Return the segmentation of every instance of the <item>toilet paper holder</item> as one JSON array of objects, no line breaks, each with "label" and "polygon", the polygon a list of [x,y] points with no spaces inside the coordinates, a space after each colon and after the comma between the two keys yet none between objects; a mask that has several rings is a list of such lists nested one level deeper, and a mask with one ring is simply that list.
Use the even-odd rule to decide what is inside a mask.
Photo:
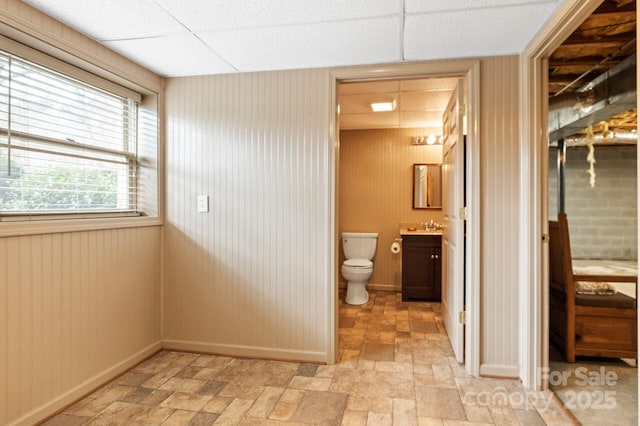
[{"label": "toilet paper holder", "polygon": [[390,250],[392,253],[393,254],[399,254],[401,250],[401,246],[402,240],[401,238],[396,238],[394,242],[392,244],[390,248]]}]

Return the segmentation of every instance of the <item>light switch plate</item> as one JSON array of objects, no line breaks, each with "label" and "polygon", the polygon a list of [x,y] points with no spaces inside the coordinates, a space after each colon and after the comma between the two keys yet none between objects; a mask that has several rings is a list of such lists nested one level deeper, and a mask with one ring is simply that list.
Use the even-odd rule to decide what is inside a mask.
[{"label": "light switch plate", "polygon": [[209,212],[209,196],[207,195],[198,195],[197,200],[197,211],[200,212]]}]

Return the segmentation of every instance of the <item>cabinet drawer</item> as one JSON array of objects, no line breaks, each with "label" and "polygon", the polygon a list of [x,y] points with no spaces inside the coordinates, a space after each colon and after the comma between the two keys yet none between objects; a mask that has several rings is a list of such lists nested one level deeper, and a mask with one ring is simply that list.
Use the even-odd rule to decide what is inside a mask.
[{"label": "cabinet drawer", "polygon": [[441,235],[402,235],[402,243],[403,247],[441,247]]}]

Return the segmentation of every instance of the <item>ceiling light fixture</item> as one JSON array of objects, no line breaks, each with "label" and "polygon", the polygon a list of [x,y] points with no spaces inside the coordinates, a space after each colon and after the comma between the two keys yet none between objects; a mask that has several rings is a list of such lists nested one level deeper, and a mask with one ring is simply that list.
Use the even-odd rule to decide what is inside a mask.
[{"label": "ceiling light fixture", "polygon": [[438,135],[430,134],[432,135],[424,136],[418,136],[412,137],[412,145],[438,145],[442,143],[442,137]]},{"label": "ceiling light fixture", "polygon": [[396,103],[395,99],[391,101],[373,102],[370,104],[373,112],[387,112],[392,111],[396,108]]}]

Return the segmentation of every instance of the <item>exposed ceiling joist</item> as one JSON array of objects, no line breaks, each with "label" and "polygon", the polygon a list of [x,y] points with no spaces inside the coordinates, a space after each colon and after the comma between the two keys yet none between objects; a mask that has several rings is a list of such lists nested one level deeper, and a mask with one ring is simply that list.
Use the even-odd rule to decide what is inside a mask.
[{"label": "exposed ceiling joist", "polygon": [[606,2],[602,4],[592,13],[591,17],[603,17],[609,15],[617,17],[621,17],[626,15],[635,17],[634,15],[636,11],[636,2],[632,0],[622,1],[618,0],[615,4]]},{"label": "exposed ceiling joist", "polygon": [[[549,61],[549,67],[572,67],[580,66],[578,67],[589,66],[608,66],[606,65],[597,65],[602,61],[602,57],[596,56],[585,56],[578,59],[569,59],[551,58]],[[620,62],[622,59],[611,59],[606,62],[614,65]]]},{"label": "exposed ceiling joist", "polygon": [[[580,98],[576,95],[574,104],[557,110],[558,104],[566,105],[567,100],[563,98],[556,99],[550,98],[549,128],[549,141],[555,141],[575,134],[589,126],[610,118],[622,112],[635,108],[636,104],[636,56],[635,54],[601,75],[590,83],[582,88],[582,92],[590,88],[593,92],[592,97],[593,102],[589,104],[584,104],[584,95]],[[581,101],[583,105],[575,105]]]},{"label": "exposed ceiling joist", "polygon": [[635,32],[629,32],[610,36],[605,36],[598,38],[573,35],[568,38],[562,45],[562,47],[591,46],[608,47],[615,47],[621,44],[630,42],[636,38]]}]

